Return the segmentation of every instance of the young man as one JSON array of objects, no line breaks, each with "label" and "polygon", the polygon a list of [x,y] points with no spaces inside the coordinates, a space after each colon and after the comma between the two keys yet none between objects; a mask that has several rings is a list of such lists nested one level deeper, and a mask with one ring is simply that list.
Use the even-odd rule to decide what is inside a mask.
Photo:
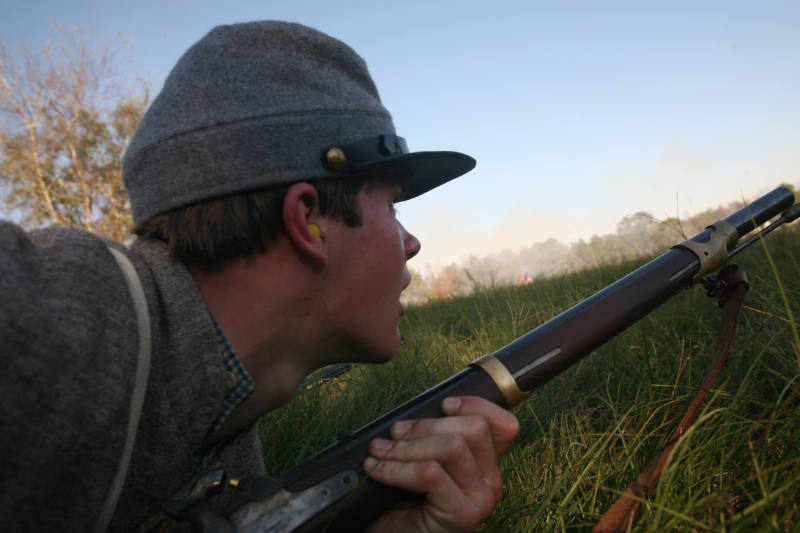
[{"label": "young man", "polygon": [[[256,22],[215,28],[180,59],[143,120],[124,158],[124,176],[139,237],[129,249],[74,230],[53,228],[29,234],[10,224],[0,225],[3,353],[2,406],[0,530],[83,530],[143,530],[160,527],[164,518],[159,508],[206,468],[223,468],[233,477],[264,475],[256,419],[288,400],[306,375],[321,366],[346,361],[383,363],[392,357],[400,342],[398,322],[404,311],[398,297],[411,280],[405,262],[417,253],[421,244],[396,221],[393,206],[471,170],[474,160],[456,152],[409,152],[395,130],[361,58],[343,43],[301,25],[276,22]],[[512,414],[480,398],[450,398],[442,405],[447,417],[392,428],[397,443],[375,440],[363,467],[375,480],[425,495],[423,504],[390,511],[371,526],[377,531],[469,531],[490,513],[503,492],[497,461],[517,433],[518,423]],[[113,255],[119,251],[129,259],[142,286],[149,318],[137,314],[126,279]],[[150,352],[150,371],[141,379],[142,349]],[[144,394],[141,406],[131,399]]]}]

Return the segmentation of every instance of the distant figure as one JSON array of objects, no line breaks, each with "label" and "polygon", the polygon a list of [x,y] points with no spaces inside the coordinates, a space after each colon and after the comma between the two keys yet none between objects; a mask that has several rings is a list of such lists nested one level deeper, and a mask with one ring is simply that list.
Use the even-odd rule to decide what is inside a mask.
[{"label": "distant figure", "polygon": [[530,284],[534,282],[534,278],[530,275],[528,271],[527,271],[520,277],[518,285],[519,283],[520,287],[522,285],[526,285]]}]

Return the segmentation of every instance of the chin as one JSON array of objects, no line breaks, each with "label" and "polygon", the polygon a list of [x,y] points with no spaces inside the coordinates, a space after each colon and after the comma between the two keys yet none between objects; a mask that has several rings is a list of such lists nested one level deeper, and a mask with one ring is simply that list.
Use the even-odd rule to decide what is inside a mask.
[{"label": "chin", "polygon": [[371,362],[378,364],[383,364],[391,361],[394,357],[401,343],[401,338],[398,332],[398,335],[396,339],[392,344],[390,348],[383,347],[385,348],[375,350],[372,354]]},{"label": "chin", "polygon": [[374,338],[370,341],[364,342],[366,339],[356,345],[352,345],[350,352],[351,362],[363,363],[380,364],[386,363],[392,360],[402,342],[403,338],[397,327],[393,332],[386,335],[381,338]]},{"label": "chin", "polygon": [[394,349],[387,353],[386,352],[380,353],[376,352],[377,356],[373,358],[373,362],[377,364],[383,364],[391,361],[394,357],[399,346],[399,344]]}]

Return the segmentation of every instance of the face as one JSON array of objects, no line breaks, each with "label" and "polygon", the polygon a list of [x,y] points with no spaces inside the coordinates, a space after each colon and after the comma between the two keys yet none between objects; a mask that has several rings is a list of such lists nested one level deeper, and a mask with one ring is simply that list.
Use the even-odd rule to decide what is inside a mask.
[{"label": "face", "polygon": [[402,291],[410,282],[411,277],[405,263],[420,250],[420,242],[397,221],[394,203],[401,197],[402,188],[396,184],[377,182],[362,189],[359,197],[363,223],[353,229],[337,223],[328,241],[330,286],[333,290],[330,311],[333,335],[340,340],[349,360],[368,362],[383,362],[391,359],[401,340],[398,324],[405,310],[399,300]]}]

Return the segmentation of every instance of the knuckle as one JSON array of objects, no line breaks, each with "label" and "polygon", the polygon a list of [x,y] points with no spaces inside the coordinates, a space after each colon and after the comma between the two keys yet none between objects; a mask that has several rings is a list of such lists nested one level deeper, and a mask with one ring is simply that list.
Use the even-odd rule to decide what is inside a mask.
[{"label": "knuckle", "polygon": [[490,424],[488,420],[482,416],[475,416],[473,418],[471,426],[473,434],[477,437],[481,437],[485,435],[491,435],[491,428]]},{"label": "knuckle", "polygon": [[484,513],[483,506],[475,503],[473,505],[463,506],[461,513],[461,518],[459,526],[462,531],[470,531],[474,530],[480,522],[489,515]]},{"label": "knuckle", "polygon": [[416,474],[421,481],[426,485],[432,488],[437,487],[441,484],[444,471],[439,463],[430,459],[429,461],[423,461],[416,464]]},{"label": "knuckle", "polygon": [[464,437],[457,433],[455,434],[449,434],[444,437],[444,451],[445,451],[443,459],[446,461],[454,460],[464,456],[471,452],[468,444]]},{"label": "knuckle", "polygon": [[492,493],[494,498],[493,505],[500,501],[503,495],[504,491],[504,486],[503,481],[501,476],[497,472],[497,475],[493,476],[493,479],[490,483],[490,489]]},{"label": "knuckle", "polygon": [[520,430],[520,423],[517,417],[512,414],[509,418],[506,426],[506,430],[509,434],[513,438],[517,436]]},{"label": "knuckle", "polygon": [[500,499],[493,487],[487,486],[476,499],[475,503],[479,514],[478,521],[482,520],[489,516]]}]

